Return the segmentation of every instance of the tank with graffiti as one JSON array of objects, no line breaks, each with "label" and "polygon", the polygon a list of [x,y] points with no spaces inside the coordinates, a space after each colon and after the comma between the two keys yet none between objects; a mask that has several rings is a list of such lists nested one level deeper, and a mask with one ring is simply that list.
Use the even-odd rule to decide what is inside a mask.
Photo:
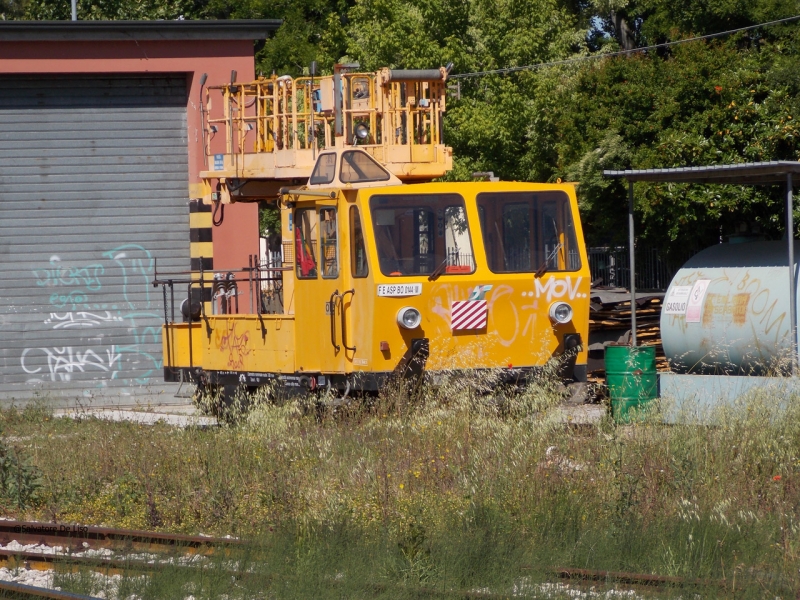
[{"label": "tank with graffiti", "polygon": [[[757,241],[743,244],[722,244],[710,247],[690,259],[676,274],[666,294],[666,302],[661,318],[661,330],[665,353],[674,371],[685,372],[727,374],[756,374],[785,371],[791,368],[791,330],[788,285],[786,274],[785,242]],[[795,242],[795,253],[800,249]]]}]

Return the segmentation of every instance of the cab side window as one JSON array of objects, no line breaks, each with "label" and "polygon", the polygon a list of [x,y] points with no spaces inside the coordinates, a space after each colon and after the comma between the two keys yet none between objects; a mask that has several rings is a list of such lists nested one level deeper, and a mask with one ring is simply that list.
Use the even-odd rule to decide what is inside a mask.
[{"label": "cab side window", "polygon": [[317,278],[316,242],[317,238],[317,217],[315,209],[300,209],[295,212],[295,251],[296,273],[299,279],[313,279]]},{"label": "cab side window", "polygon": [[367,277],[369,272],[363,232],[359,211],[356,206],[350,206],[350,232],[351,272],[353,277],[358,278],[362,278]]},{"label": "cab side window", "polygon": [[320,258],[322,266],[322,278],[337,278],[339,273],[338,254],[337,215],[335,208],[321,208],[319,212],[320,226]]}]

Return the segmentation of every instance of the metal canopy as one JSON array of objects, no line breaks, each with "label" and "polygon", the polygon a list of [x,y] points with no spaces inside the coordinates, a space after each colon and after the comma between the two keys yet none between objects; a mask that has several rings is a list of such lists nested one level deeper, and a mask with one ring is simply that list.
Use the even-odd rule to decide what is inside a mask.
[{"label": "metal canopy", "polygon": [[654,169],[616,171],[611,169],[603,171],[604,178],[627,178],[629,185],[629,208],[628,212],[631,295],[631,323],[632,345],[636,346],[635,265],[634,248],[634,182],[660,182],[743,185],[748,184],[785,184],[785,210],[790,306],[790,322],[792,375],[796,375],[798,368],[798,348],[797,311],[795,263],[794,257],[793,188],[793,176],[800,173],[800,162],[788,161],[771,161],[766,162]]},{"label": "metal canopy", "polygon": [[788,161],[772,161],[770,162],[745,163],[691,167],[633,170],[618,171],[610,170],[603,171],[604,176],[610,178],[624,178],[631,182],[639,181],[660,182],[691,183],[722,184],[785,184],[787,174],[800,174],[800,162]]}]

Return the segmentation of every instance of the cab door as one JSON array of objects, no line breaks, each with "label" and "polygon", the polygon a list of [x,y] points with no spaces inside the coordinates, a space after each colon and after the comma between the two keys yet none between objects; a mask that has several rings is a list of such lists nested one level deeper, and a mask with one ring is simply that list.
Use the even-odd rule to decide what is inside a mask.
[{"label": "cab door", "polygon": [[345,367],[348,372],[371,370],[371,354],[373,333],[373,296],[370,292],[374,287],[370,274],[365,239],[365,232],[360,203],[351,202],[347,205],[343,205],[341,218],[343,231],[347,234],[343,241],[344,255],[342,276],[343,288],[341,306],[343,312],[341,340],[342,347],[345,352]]},{"label": "cab door", "polygon": [[342,279],[341,232],[342,226],[338,200],[299,201],[294,209],[292,233],[294,239],[295,261],[295,307],[296,361],[297,371],[313,373],[344,373],[346,351],[342,343],[342,316],[344,288]]}]

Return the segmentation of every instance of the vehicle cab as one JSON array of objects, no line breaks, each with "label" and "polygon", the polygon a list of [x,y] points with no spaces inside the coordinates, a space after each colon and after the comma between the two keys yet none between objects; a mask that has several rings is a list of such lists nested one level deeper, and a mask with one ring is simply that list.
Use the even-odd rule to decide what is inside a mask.
[{"label": "vehicle cab", "polygon": [[589,273],[573,185],[487,182],[401,184],[368,154],[355,149],[321,154],[305,189],[286,191],[283,202],[284,243],[292,241],[295,255],[294,312],[297,321],[298,367],[305,371],[357,374],[361,387],[376,388],[397,370],[456,371],[462,369],[507,369],[511,378],[518,378],[543,365],[554,356],[573,350],[576,377],[585,378],[586,351],[581,347],[588,337]]}]

